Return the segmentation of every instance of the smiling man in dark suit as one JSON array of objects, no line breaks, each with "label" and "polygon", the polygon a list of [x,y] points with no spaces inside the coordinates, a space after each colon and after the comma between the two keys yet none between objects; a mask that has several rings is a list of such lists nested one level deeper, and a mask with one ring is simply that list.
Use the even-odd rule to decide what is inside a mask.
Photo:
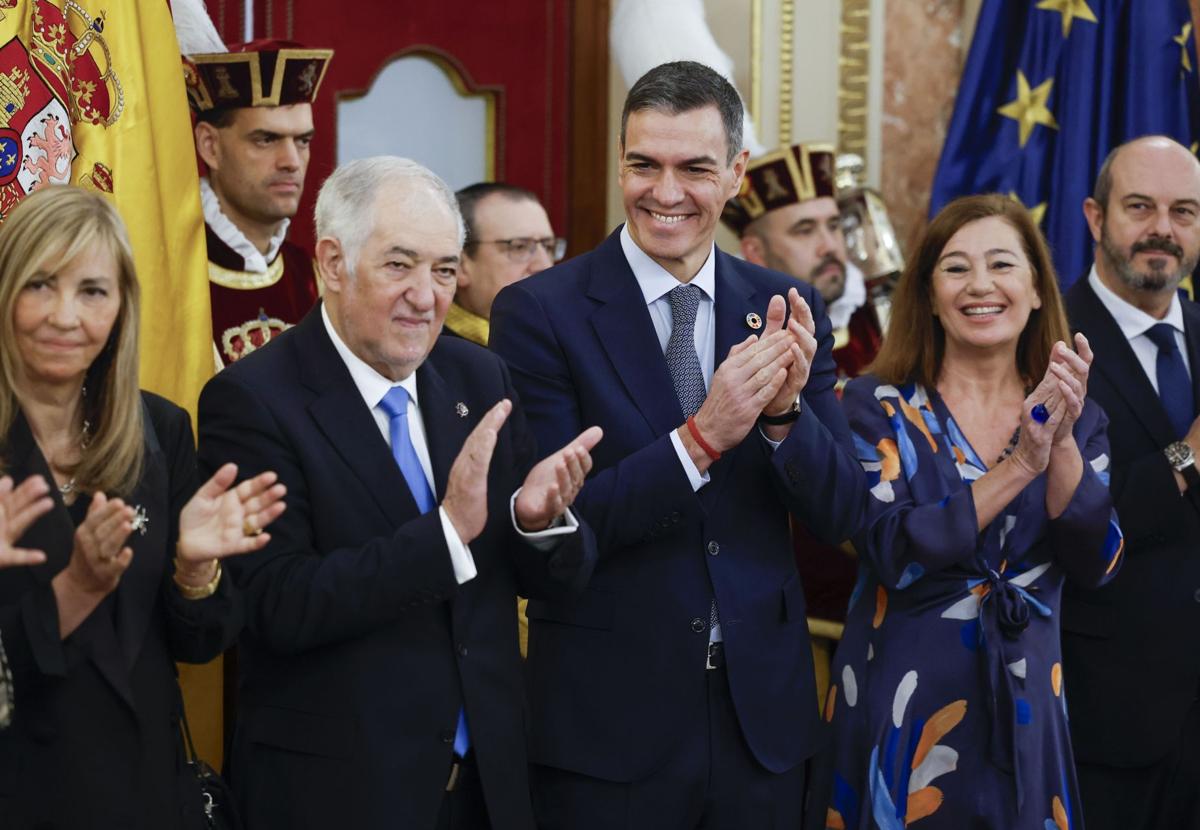
[{"label": "smiling man in dark suit", "polygon": [[566,511],[587,473],[599,430],[588,429],[535,466],[535,446],[502,362],[484,349],[459,338],[437,338],[455,288],[463,231],[453,193],[433,173],[406,159],[379,157],[344,164],[324,183],[316,207],[317,254],[326,287],[323,304],[295,327],[213,378],[200,400],[200,452],[205,463],[236,459],[244,474],[274,468],[291,493],[287,522],[273,524],[271,541],[260,554],[246,558],[236,575],[246,597],[247,628],[240,642],[240,697],[229,771],[251,830],[306,828],[533,830],[524,740],[523,698],[513,605],[517,594],[546,597],[558,587],[583,584],[595,560],[591,533]]},{"label": "smiling man in dark suit", "polygon": [[1168,138],[1151,136],[1118,147],[1106,159],[1084,209],[1097,247],[1094,268],[1066,295],[1072,325],[1087,336],[1095,356],[1088,392],[1108,413],[1113,496],[1128,547],[1122,571],[1104,588],[1084,593],[1065,587],[1062,630],[1065,683],[1083,807],[1089,829],[1149,830],[1200,827],[1200,479],[1194,460],[1200,449],[1200,306],[1181,297],[1176,287],[1200,260],[1200,165],[1187,149]]},{"label": "smiling man in dark suit", "polygon": [[585,423],[602,425],[607,436],[577,506],[597,534],[601,558],[589,588],[578,598],[557,602],[531,601],[529,662],[535,809],[542,828],[796,828],[805,805],[805,762],[818,748],[820,730],[803,594],[789,543],[789,510],[831,543],[855,531],[866,489],[835,394],[830,326],[818,293],[790,277],[739,261],[714,249],[715,228],[726,201],[738,192],[747,161],[741,134],[742,103],[726,79],[698,63],[677,62],[654,68],[631,89],[622,116],[620,179],[628,222],[596,250],[504,289],[493,305],[491,347],[507,361],[539,442],[550,447]]}]

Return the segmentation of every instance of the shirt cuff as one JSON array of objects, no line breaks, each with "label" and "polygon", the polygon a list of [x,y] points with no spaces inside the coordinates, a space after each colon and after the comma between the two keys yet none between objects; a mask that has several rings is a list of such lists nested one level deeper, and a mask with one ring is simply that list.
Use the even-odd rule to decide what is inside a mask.
[{"label": "shirt cuff", "polygon": [[510,499],[510,516],[513,528],[523,540],[539,551],[548,552],[552,550],[562,541],[560,537],[574,533],[579,526],[579,522],[570,509],[554,520],[549,527],[540,531],[527,532],[522,529],[515,515],[515,503],[522,488],[518,488],[512,495]]},{"label": "shirt cuff", "polygon": [[772,451],[779,449],[777,448],[784,442],[773,440],[767,436],[761,425],[758,425],[758,431],[763,439],[770,447]]},{"label": "shirt cuff", "polygon": [[694,492],[698,490],[710,481],[710,476],[707,472],[701,473],[685,448],[677,430],[671,430],[670,438],[682,466]]},{"label": "shirt cuff", "polygon": [[469,581],[477,576],[477,569],[468,545],[462,542],[444,508],[439,506],[439,514],[456,581],[460,585]]}]

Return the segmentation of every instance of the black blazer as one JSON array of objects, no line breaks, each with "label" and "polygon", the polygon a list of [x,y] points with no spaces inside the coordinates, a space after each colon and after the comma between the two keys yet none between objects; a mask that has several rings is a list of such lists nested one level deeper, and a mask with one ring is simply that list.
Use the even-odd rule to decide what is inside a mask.
[{"label": "black blazer", "polygon": [[[247,476],[271,468],[288,487],[288,509],[271,528],[272,540],[264,550],[231,564],[246,595],[247,626],[239,646],[239,704],[229,772],[250,830],[345,827],[364,829],[433,828],[444,793],[458,713],[465,700],[474,751],[494,829],[533,828],[525,752],[525,713],[514,605],[516,594],[542,597],[559,585],[585,580],[595,556],[594,542],[584,527],[548,555],[520,542],[510,521],[509,500],[535,459],[534,444],[518,404],[501,430],[488,477],[488,521],[484,533],[470,544],[479,575],[461,586],[456,583],[437,510],[420,515],[392,454],[325,329],[318,307],[294,328],[211,379],[200,397],[200,456],[205,467],[233,459]],[[441,337],[416,374],[438,499],[444,495],[450,466],[471,429],[498,399],[516,397],[503,364],[486,350],[459,338]]]},{"label": "black blazer", "polygon": [[[1110,583],[1097,590],[1079,591],[1068,582],[1064,589],[1062,627],[1064,672],[1075,756],[1082,762],[1122,767],[1146,766],[1164,757],[1177,741],[1185,715],[1200,690],[1200,514],[1193,499],[1181,497],[1162,448],[1175,440],[1166,413],[1130,345],[1085,278],[1080,279],[1066,296],[1072,327],[1086,335],[1095,354],[1088,393],[1107,412],[1112,457],[1111,488],[1127,548],[1122,569]],[[1200,400],[1200,305],[1183,299],[1184,322],[1193,382]]]},{"label": "black blazer", "polygon": [[179,725],[180,699],[174,661],[203,662],[215,657],[234,639],[241,620],[240,604],[227,577],[211,599],[186,601],[170,580],[178,514],[197,487],[193,437],[187,413],[163,399],[143,392],[159,448],[148,447],[143,475],[127,503],[144,507],[149,519],[145,534],[132,533],[133,561],[114,592],[66,641],[59,639],[57,609],[50,581],[69,562],[75,526],[54,487],[50,472],[23,416],[14,424],[4,451],[7,470],[18,483],[31,474],[44,475],[51,484],[56,506],[24,534],[19,545],[44,550],[49,560],[39,567],[0,570],[0,624],[15,683],[15,712],[11,728],[0,733],[0,826],[7,828],[53,828],[64,830],[127,828],[175,828],[180,826],[177,774],[182,755]]},{"label": "black blazer", "polygon": [[593,453],[595,467],[576,504],[597,535],[602,560],[582,597],[568,602],[530,602],[529,678],[534,721],[530,754],[539,763],[614,781],[637,781],[660,767],[680,737],[707,718],[705,670],[710,602],[715,595],[721,615],[728,679],[742,732],[752,753],[769,771],[784,772],[816,752],[821,738],[804,596],[789,540],[789,511],[825,540],[837,543],[858,529],[867,490],[846,420],[835,397],[831,328],[819,296],[806,284],[716,251],[715,297],[716,363],[749,334],[754,314],[764,320],[770,297],[795,286],[813,309],[818,344],[800,415],[786,440],[773,453],[756,428],[709,469],[711,481],[695,493],[668,436],[685,421],[645,301],[615,233],[594,251],[503,289],[493,307],[490,346],[508,362],[541,446],[557,446],[588,424],[603,426],[605,437]]}]

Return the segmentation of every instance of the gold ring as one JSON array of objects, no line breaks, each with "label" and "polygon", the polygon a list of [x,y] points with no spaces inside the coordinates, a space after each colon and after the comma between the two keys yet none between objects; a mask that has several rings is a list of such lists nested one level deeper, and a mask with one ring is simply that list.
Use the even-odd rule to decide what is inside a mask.
[{"label": "gold ring", "polygon": [[243,524],[243,535],[247,537],[252,537],[260,535],[263,531],[263,529],[255,524],[250,517],[245,517]]}]

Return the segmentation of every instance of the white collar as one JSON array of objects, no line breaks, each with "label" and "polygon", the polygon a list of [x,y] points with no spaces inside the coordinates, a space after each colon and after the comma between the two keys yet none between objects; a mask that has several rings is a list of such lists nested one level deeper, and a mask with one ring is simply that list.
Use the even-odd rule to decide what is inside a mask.
[{"label": "white collar", "polygon": [[257,273],[265,273],[270,262],[274,261],[283,242],[291,220],[284,218],[277,232],[270,238],[267,255],[263,254],[249,241],[245,235],[221,210],[219,200],[206,177],[201,177],[200,186],[202,206],[206,223],[219,238],[244,260],[244,270]]},{"label": "white collar", "polygon": [[845,284],[843,294],[836,300],[828,305],[826,311],[834,330],[840,329],[847,326],[852,316],[866,301],[867,293],[863,272],[853,262],[845,262]]},{"label": "white collar", "polygon": [[354,383],[368,408],[373,410],[394,386],[401,386],[407,391],[414,408],[419,408],[415,371],[397,383],[382,375],[359,357],[344,343],[333,326],[324,303],[321,303],[321,316],[326,330],[334,346],[349,372]]},{"label": "white collar", "polygon": [[[648,306],[681,284],[679,280],[643,251],[631,237],[626,223],[619,234],[622,250]],[[715,243],[706,260],[689,284],[696,285],[706,296],[715,301]]]},{"label": "white collar", "polygon": [[1094,263],[1088,277],[1089,284],[1128,340],[1144,334],[1153,326],[1161,322],[1168,323],[1179,332],[1184,333],[1182,307],[1177,292],[1172,292],[1171,304],[1165,317],[1159,320],[1126,301],[1106,286],[1099,277]]}]

